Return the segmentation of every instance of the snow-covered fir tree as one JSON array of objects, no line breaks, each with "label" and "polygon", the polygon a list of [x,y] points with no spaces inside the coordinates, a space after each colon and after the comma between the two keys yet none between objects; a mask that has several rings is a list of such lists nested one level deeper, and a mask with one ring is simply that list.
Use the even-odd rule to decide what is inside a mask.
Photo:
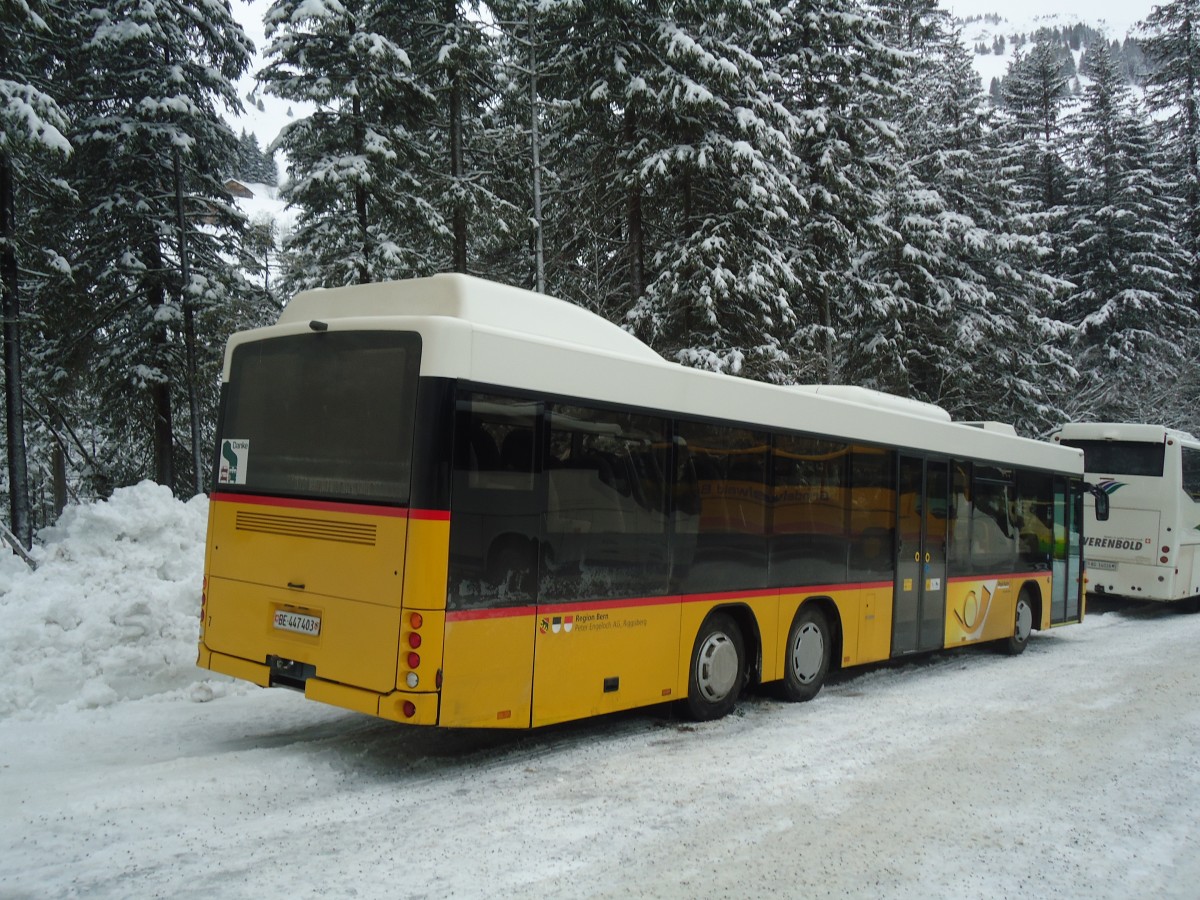
[{"label": "snow-covered fir tree", "polygon": [[800,164],[792,149],[801,132],[801,120],[780,102],[777,71],[771,50],[789,24],[764,3],[676,3],[673,18],[656,22],[656,45],[663,63],[650,87],[656,108],[642,109],[655,123],[654,136],[644,142],[635,166],[639,181],[654,202],[661,227],[650,253],[646,291],[627,314],[630,324],[666,356],[693,366],[769,379],[786,379],[791,371],[787,345],[797,323],[792,307],[800,286],[788,252],[793,220],[802,213],[802,201],[794,180]]},{"label": "snow-covered fir tree", "polygon": [[852,369],[861,383],[940,404],[962,419],[1000,417],[1036,434],[1059,418],[1047,398],[1044,381],[1069,374],[1069,365],[1053,339],[1062,330],[1047,314],[1057,284],[1040,271],[1037,238],[1020,233],[1020,205],[992,142],[996,127],[968,51],[935,6],[919,3],[893,5],[883,10],[893,41],[906,51],[911,64],[892,108],[899,139],[879,243],[865,250],[861,270],[876,284],[876,294],[857,310]]},{"label": "snow-covered fir tree", "polygon": [[1083,105],[1069,130],[1076,136],[1079,172],[1071,199],[1071,222],[1064,253],[1067,277],[1076,285],[1067,300],[1068,317],[1077,328],[1073,354],[1082,373],[1082,383],[1068,403],[1072,418],[1135,419],[1155,385],[1176,383],[1182,336],[1196,317],[1187,284],[1188,256],[1174,234],[1176,198],[1163,176],[1165,166],[1146,117],[1139,110],[1106,45],[1102,41],[1092,55],[1092,82],[1083,92]]},{"label": "snow-covered fir tree", "polygon": [[853,0],[816,0],[787,5],[787,26],[773,50],[782,105],[801,121],[801,131],[793,150],[798,162],[796,177],[802,211],[794,217],[787,253],[799,283],[794,304],[798,325],[790,340],[791,380],[850,383],[863,374],[849,369],[855,311],[875,294],[875,283],[861,274],[859,265],[864,248],[878,244],[884,191],[893,174],[890,148],[896,134],[885,113],[904,65],[903,57],[885,42],[882,23]]},{"label": "snow-covered fir tree", "polygon": [[1171,0],[1155,7],[1142,25],[1145,35],[1141,47],[1149,64],[1146,80],[1146,102],[1160,123],[1172,165],[1173,176],[1182,203],[1181,216],[1185,249],[1190,256],[1189,289],[1194,292],[1200,291],[1200,0]]},{"label": "snow-covered fir tree", "polygon": [[265,16],[268,64],[259,76],[267,91],[287,100],[311,104],[315,111],[288,124],[273,144],[287,155],[291,171],[280,195],[300,210],[295,229],[286,244],[289,259],[286,280],[288,290],[359,283],[430,273],[438,267],[430,236],[448,233],[446,215],[432,204],[423,175],[430,163],[425,128],[436,102],[432,86],[421,81],[414,70],[413,54],[431,49],[412,45],[414,22],[431,20],[432,4],[397,3],[386,0],[275,0]]},{"label": "snow-covered fir tree", "polygon": [[33,223],[40,209],[62,199],[61,181],[55,178],[57,163],[73,149],[65,136],[67,120],[52,92],[51,82],[57,62],[53,31],[60,8],[34,1],[5,5],[0,11],[0,289],[2,293],[5,398],[6,488],[12,533],[25,548],[31,545],[33,529],[25,421],[26,391],[25,387],[26,295],[36,295],[37,285],[48,280],[42,273],[68,271],[60,251]]},{"label": "snow-covered fir tree", "polygon": [[[216,0],[201,7],[179,0],[114,0],[103,7],[78,9],[67,38],[71,43],[62,80],[63,104],[73,120],[69,136],[76,148],[67,177],[80,198],[79,208],[60,210],[59,225],[74,243],[75,288],[42,308],[49,327],[45,355],[59,367],[51,377],[63,396],[88,397],[92,407],[71,414],[98,425],[112,443],[101,456],[111,460],[102,476],[120,482],[151,475],[171,487],[199,484],[206,459],[199,431],[211,417],[215,352],[206,354],[194,339],[195,318],[224,301],[240,281],[227,262],[235,256],[240,214],[229,204],[223,182],[236,141],[220,113],[239,107],[233,84],[248,65],[251,47],[227,2]],[[177,430],[177,408],[186,404],[191,409],[191,440],[186,426]],[[200,393],[209,395],[207,410],[199,410]]]}]

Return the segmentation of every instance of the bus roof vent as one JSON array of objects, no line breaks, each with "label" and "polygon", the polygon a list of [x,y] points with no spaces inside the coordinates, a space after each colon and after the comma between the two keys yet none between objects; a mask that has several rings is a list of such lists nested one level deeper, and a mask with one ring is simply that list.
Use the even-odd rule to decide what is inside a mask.
[{"label": "bus roof vent", "polygon": [[863,387],[848,385],[790,385],[791,389],[821,396],[834,398],[876,408],[891,410],[938,421],[951,422],[951,416],[946,410],[934,404],[903,397]]},{"label": "bus roof vent", "polygon": [[979,421],[965,421],[958,423],[967,426],[981,429],[990,432],[1012,435],[1018,435],[1014,426],[1008,423],[990,420],[981,420]]}]

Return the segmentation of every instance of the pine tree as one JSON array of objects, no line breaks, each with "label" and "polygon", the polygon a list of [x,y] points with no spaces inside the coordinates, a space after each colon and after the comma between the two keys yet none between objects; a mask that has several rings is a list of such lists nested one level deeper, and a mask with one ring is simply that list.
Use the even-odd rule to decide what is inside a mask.
[{"label": "pine tree", "polygon": [[1046,423],[1046,398],[1038,383],[1046,376],[1062,371],[1062,356],[1046,348],[1057,329],[1035,311],[1051,298],[1050,283],[1036,268],[1037,244],[1014,230],[1018,210],[991,140],[995,129],[969,55],[956,32],[949,32],[943,13],[932,4],[896,4],[883,9],[891,40],[905,52],[910,64],[893,107],[898,139],[883,218],[882,241],[865,249],[859,269],[877,285],[875,296],[857,312],[851,369],[864,384],[940,404],[962,419],[1001,417],[1036,432]]},{"label": "pine tree", "polygon": [[537,34],[548,50],[537,66],[544,72],[537,83],[548,126],[544,135],[545,169],[556,181],[545,211],[545,243],[556,248],[547,262],[549,286],[618,322],[643,297],[652,278],[652,249],[660,227],[667,228],[667,208],[657,206],[649,192],[640,163],[647,153],[665,142],[655,120],[659,109],[658,60],[659,19],[647,5],[629,0],[607,0],[586,4],[557,0],[539,5]]},{"label": "pine tree", "polygon": [[800,166],[792,148],[802,132],[799,118],[780,103],[772,49],[788,22],[776,19],[765,5],[678,3],[673,19],[658,24],[659,51],[665,63],[653,88],[659,108],[646,111],[659,122],[657,145],[648,145],[637,164],[647,191],[670,211],[670,228],[655,241],[646,293],[628,313],[629,321],[666,355],[694,366],[779,380],[791,374],[787,343],[797,324],[791,301],[799,295],[799,282],[790,257],[791,224],[803,205],[792,179]]},{"label": "pine tree", "polygon": [[40,3],[5,5],[0,12],[0,281],[3,323],[7,481],[12,533],[26,549],[32,544],[32,530],[24,407],[26,396],[24,375],[23,328],[24,320],[22,260],[33,256],[39,268],[46,260],[56,264],[62,258],[54,248],[30,246],[28,222],[23,221],[21,202],[31,202],[48,182],[45,156],[70,154],[72,148],[63,133],[68,122],[51,91],[50,81],[55,61],[51,46],[52,28],[40,12],[47,12]]},{"label": "pine tree", "polygon": [[[48,335],[64,367],[58,380],[86,386],[99,403],[94,412],[114,439],[111,473],[118,481],[143,477],[148,468],[160,482],[176,488],[175,405],[186,400],[191,422],[190,453],[180,455],[197,488],[207,464],[201,449],[201,394],[212,390],[214,360],[203,375],[195,323],[208,304],[221,300],[230,288],[227,259],[234,255],[239,214],[226,203],[223,182],[237,143],[218,110],[239,107],[233,83],[248,64],[251,47],[226,2],[211,2],[202,9],[181,0],[121,0],[77,16],[71,38],[76,50],[65,75],[76,150],[69,176],[83,204],[74,223],[63,227],[76,241],[77,290],[47,312],[60,326]],[[153,434],[149,456],[144,456],[140,436]]]},{"label": "pine tree", "polygon": [[1161,119],[1166,144],[1170,149],[1175,182],[1179,185],[1182,206],[1180,219],[1185,237],[1184,246],[1190,257],[1189,288],[1194,291],[1200,290],[1200,0],[1174,0],[1154,8],[1142,25],[1147,35],[1141,46],[1151,66],[1146,79],[1146,100],[1151,112]]},{"label": "pine tree", "polygon": [[1062,70],[1054,46],[1039,40],[1027,55],[1018,53],[1012,62],[1004,82],[1006,110],[1010,116],[1009,131],[1023,144],[1022,163],[1025,174],[1024,181],[1030,197],[1035,199],[1044,212],[1051,213],[1060,207],[1067,192],[1067,171],[1062,158],[1062,121],[1064,106],[1068,98],[1068,77]]},{"label": "pine tree", "polygon": [[881,23],[851,2],[833,0],[792,5],[786,28],[774,51],[781,91],[780,102],[804,123],[794,151],[798,161],[797,182],[801,197],[800,211],[795,217],[789,249],[789,261],[801,284],[794,305],[799,323],[790,341],[790,356],[797,363],[791,375],[795,380],[831,382],[853,378],[857,373],[846,371],[846,354],[852,350],[852,332],[844,325],[862,305],[871,303],[877,286],[860,274],[858,264],[863,247],[879,244],[878,224],[886,185],[892,176],[891,159],[887,151],[895,136],[884,107],[894,91],[904,59],[883,40]]},{"label": "pine tree", "polygon": [[413,22],[432,21],[432,4],[404,4],[359,0],[344,3],[276,0],[265,17],[268,64],[259,76],[267,91],[284,99],[312,104],[314,113],[289,122],[269,150],[282,149],[288,157],[292,173],[280,196],[300,209],[295,229],[285,247],[290,256],[286,275],[288,290],[362,283],[435,271],[435,253],[428,236],[448,233],[447,216],[433,205],[422,176],[430,161],[424,125],[432,119],[436,101],[432,86],[422,82],[414,71],[412,53],[430,50],[400,43],[397,39]]},{"label": "pine tree", "polygon": [[436,6],[440,14],[428,27],[428,37],[418,30],[415,45],[437,50],[418,57],[417,66],[432,87],[437,102],[429,129],[431,200],[449,224],[448,259],[438,267],[458,272],[468,272],[469,264],[490,257],[495,233],[509,229],[506,204],[501,196],[503,189],[483,174],[492,174],[496,157],[503,152],[501,132],[488,121],[499,90],[495,76],[498,64],[496,39],[483,27],[479,1],[445,0]]},{"label": "pine tree", "polygon": [[1187,256],[1172,234],[1172,192],[1161,176],[1162,163],[1146,121],[1125,84],[1107,47],[1101,42],[1092,57],[1094,82],[1084,92],[1084,106],[1073,122],[1082,174],[1076,181],[1072,205],[1072,226],[1068,235],[1067,274],[1076,286],[1068,300],[1069,319],[1078,328],[1075,354],[1089,389],[1074,396],[1074,415],[1120,420],[1141,418],[1140,405],[1158,382],[1175,383],[1180,335],[1195,318],[1186,286]]}]

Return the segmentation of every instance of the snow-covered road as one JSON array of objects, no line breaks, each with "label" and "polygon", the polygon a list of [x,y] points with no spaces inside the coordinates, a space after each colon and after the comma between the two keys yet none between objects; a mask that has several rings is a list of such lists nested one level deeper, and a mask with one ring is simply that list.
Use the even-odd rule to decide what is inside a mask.
[{"label": "snow-covered road", "polygon": [[696,726],[660,710],[525,734],[415,730],[310,703],[294,692],[234,689],[215,681],[98,709],[58,711],[0,721],[0,896],[173,897],[811,896],[958,897],[1196,897],[1200,884],[1200,616],[1129,607],[1093,613],[1084,624],[1036,636],[1025,655],[1012,659],[976,650],[840,678],[810,704],[793,706],[752,696],[724,721]]},{"label": "snow-covered road", "polygon": [[0,553],[0,898],[243,898],[576,897],[1197,898],[1200,889],[1200,615],[1132,606],[1094,610],[1083,624],[1035,635],[1024,655],[1010,659],[979,648],[838,677],[814,702],[794,706],[751,695],[725,720],[699,725],[672,716],[668,707],[528,733],[417,730],[309,702],[297,693],[236,684],[193,667],[207,500],[178,503],[166,489],[148,483],[118,490],[108,502],[72,507],[36,548],[37,572]]}]

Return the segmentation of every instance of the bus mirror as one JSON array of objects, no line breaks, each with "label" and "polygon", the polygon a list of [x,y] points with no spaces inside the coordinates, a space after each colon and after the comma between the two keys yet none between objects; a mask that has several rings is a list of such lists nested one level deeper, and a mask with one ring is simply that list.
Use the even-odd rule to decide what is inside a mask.
[{"label": "bus mirror", "polygon": [[1093,496],[1095,500],[1095,513],[1097,521],[1107,521],[1109,517],[1110,507],[1110,497],[1101,487],[1087,483],[1086,488]]}]

